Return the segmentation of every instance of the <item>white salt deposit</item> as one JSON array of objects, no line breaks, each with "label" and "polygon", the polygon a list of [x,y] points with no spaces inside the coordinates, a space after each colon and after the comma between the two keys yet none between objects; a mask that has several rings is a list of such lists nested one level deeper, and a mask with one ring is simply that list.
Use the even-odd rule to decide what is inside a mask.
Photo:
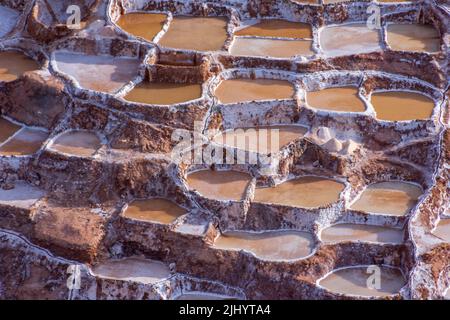
[{"label": "white salt deposit", "polygon": [[7,7],[1,6],[0,7],[0,38],[5,36],[12,31],[16,24],[19,17],[19,12],[16,11]]},{"label": "white salt deposit", "polygon": [[161,262],[134,257],[118,260],[109,260],[97,265],[92,268],[92,273],[96,276],[102,278],[117,280],[139,282],[145,284],[152,284],[168,278],[170,274],[169,268]]},{"label": "white salt deposit", "polygon": [[37,188],[22,181],[17,181],[19,182],[15,182],[15,188],[10,190],[4,190],[0,188],[0,205],[5,205],[24,209],[28,209],[32,206],[41,198],[46,194],[43,191]]},{"label": "white salt deposit", "polygon": [[80,86],[86,89],[103,92],[114,93],[138,76],[138,69],[140,64],[139,60],[127,57],[116,57],[100,55],[96,56],[76,53],[60,52],[56,52],[54,56],[57,69],[61,72],[70,76],[76,80]]}]

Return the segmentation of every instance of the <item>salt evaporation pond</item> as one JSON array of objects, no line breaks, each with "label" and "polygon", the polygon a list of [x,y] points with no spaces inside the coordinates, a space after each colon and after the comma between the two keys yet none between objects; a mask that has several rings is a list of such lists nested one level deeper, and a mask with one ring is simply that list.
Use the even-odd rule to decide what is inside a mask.
[{"label": "salt evaporation pond", "polygon": [[197,99],[202,96],[202,84],[184,84],[143,82],[138,85],[123,98],[127,100],[140,103],[162,105],[170,105],[189,101]]},{"label": "salt evaporation pond", "polygon": [[377,118],[381,120],[392,121],[423,120],[429,119],[432,115],[435,105],[433,100],[426,96],[418,93],[395,91],[391,91],[387,92],[377,92],[372,94],[371,101],[377,115]]},{"label": "salt evaporation pond", "polygon": [[57,69],[61,72],[73,77],[79,84],[82,88],[97,91],[109,93],[115,93],[125,85],[137,77],[140,63],[138,59],[127,57],[115,57],[103,55],[89,55],[77,53],[61,52],[56,52],[54,55]]},{"label": "salt evaporation pond", "polygon": [[97,134],[93,132],[87,131],[70,131],[62,134],[55,140],[51,146],[51,149],[63,153],[76,156],[89,157],[95,154],[95,153],[101,146],[101,141]]},{"label": "salt evaporation pond", "polygon": [[321,240],[328,243],[334,243],[346,241],[359,241],[366,242],[389,243],[397,243],[395,244],[403,243],[403,230],[386,227],[357,224],[337,224],[324,229],[321,233]]},{"label": "salt evaporation pond", "polygon": [[251,128],[245,128],[231,129],[221,133],[214,137],[214,141],[221,144],[231,147],[233,147],[247,151],[256,152],[263,154],[277,152],[284,147],[293,141],[302,137],[308,130],[306,127],[294,125],[281,125],[279,126],[263,126]]},{"label": "salt evaporation pond", "polygon": [[39,66],[34,60],[28,57],[24,54],[20,52],[16,51],[4,51],[0,53],[0,82],[10,82],[16,80],[26,72],[31,71],[38,70]]},{"label": "salt evaporation pond", "polygon": [[232,200],[239,201],[244,199],[247,188],[251,180],[251,176],[245,173],[236,171],[222,171],[203,170],[190,173],[187,177],[187,184],[191,190],[195,190],[205,197],[217,200]]},{"label": "salt evaporation pond", "polygon": [[323,28],[319,35],[320,45],[325,55],[330,57],[373,52],[382,50],[381,45],[381,39],[379,31],[375,29],[376,30],[369,29],[366,24],[344,24],[346,25],[328,26]]},{"label": "salt evaporation pond", "polygon": [[164,264],[160,262],[136,257],[132,257],[124,259],[105,261],[91,268],[94,275],[100,278],[125,281],[131,281],[146,284],[152,284],[161,281],[170,277],[170,272],[168,267]]},{"label": "salt evaporation pond", "polygon": [[225,250],[245,250],[251,252],[258,258],[266,260],[293,260],[303,258],[311,254],[314,248],[314,240],[312,234],[307,232],[293,231],[268,231],[259,233],[236,231],[220,235],[214,243],[214,247]]},{"label": "salt evaporation pond", "polygon": [[154,199],[140,200],[136,200],[129,204],[127,208],[123,214],[124,217],[136,220],[147,221],[159,223],[164,224],[169,224],[175,221],[179,217],[185,214],[186,210],[169,200],[160,198],[152,198]]},{"label": "salt evaporation pond", "polygon": [[162,29],[166,20],[167,20],[167,15],[163,14],[143,13],[127,13],[129,14],[122,15],[117,22],[117,25],[123,30],[135,36],[140,37],[148,41],[152,42],[156,36]]},{"label": "salt evaporation pond", "polygon": [[439,32],[433,27],[428,25],[412,24],[389,24],[387,27],[387,44],[394,50],[402,51],[425,52],[429,52],[431,53],[440,51],[440,44],[441,42]]},{"label": "salt evaporation pond", "polygon": [[260,79],[233,79],[222,81],[216,89],[215,94],[220,101],[225,104],[262,100],[268,100],[289,99],[293,98],[295,91],[293,85],[288,81],[282,80]]},{"label": "salt evaporation pond", "polygon": [[171,22],[168,30],[159,43],[162,47],[202,51],[216,51],[221,50],[228,36],[227,29],[228,19],[223,17],[199,17],[175,16]]},{"label": "salt evaporation pond", "polygon": [[369,266],[359,266],[357,267],[352,267],[339,269],[332,272],[318,282],[319,285],[334,293],[350,295],[354,295],[368,297],[384,297],[396,294],[406,285],[406,281],[400,269],[383,266],[378,266],[380,269],[380,287],[378,290],[375,285],[373,285],[369,278],[373,275],[373,271],[370,271]]},{"label": "salt evaporation pond", "polygon": [[381,182],[370,185],[365,189],[357,200],[351,205],[350,209],[376,214],[382,214],[399,216],[403,216],[409,213],[412,208],[416,205],[418,198],[422,195],[423,191],[421,187],[410,183],[395,181],[391,181],[387,182]]},{"label": "salt evaporation pond", "polygon": [[316,91],[307,92],[306,97],[307,104],[312,107],[316,109],[332,111],[351,112],[364,112],[366,108],[365,104],[360,98],[358,94],[358,88],[354,87],[338,87],[336,88],[328,88]]},{"label": "salt evaporation pond", "polygon": [[256,188],[255,193],[254,202],[306,208],[314,208],[329,205],[339,200],[340,193],[344,190],[345,186],[343,183],[330,179],[312,176],[305,176],[299,178],[287,181],[274,187],[260,188]]}]

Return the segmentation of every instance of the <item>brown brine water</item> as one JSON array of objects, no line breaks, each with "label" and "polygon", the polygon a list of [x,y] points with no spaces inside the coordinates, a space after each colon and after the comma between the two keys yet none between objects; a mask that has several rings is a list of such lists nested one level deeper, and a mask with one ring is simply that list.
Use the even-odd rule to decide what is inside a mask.
[{"label": "brown brine water", "polygon": [[240,232],[232,232],[220,235],[214,243],[214,247],[225,250],[245,250],[251,252],[258,258],[266,260],[293,260],[303,258],[311,254],[314,248],[314,242],[312,234],[306,232],[292,231],[268,231],[263,233]]},{"label": "brown brine water", "polygon": [[159,198],[153,198],[155,199],[140,200],[136,200],[129,204],[126,210],[124,211],[123,216],[127,218],[138,220],[147,221],[165,224],[169,224],[175,221],[179,217],[185,214],[187,211],[180,207],[176,204],[171,201],[165,199]]},{"label": "brown brine water", "polygon": [[421,52],[436,52],[440,51],[440,36],[437,30],[433,27],[428,25],[412,24],[389,24],[387,27],[387,44],[394,50]]},{"label": "brown brine water", "polygon": [[206,51],[216,51],[221,50],[228,36],[227,29],[228,19],[224,17],[199,17],[175,16],[171,22],[168,30],[159,43],[163,47],[191,50]]},{"label": "brown brine water", "polygon": [[381,120],[394,121],[419,120],[429,119],[432,115],[435,104],[433,100],[426,96],[421,94],[409,92],[394,91],[392,92],[383,92],[373,93],[371,97],[371,102],[377,114],[377,118]]},{"label": "brown brine water", "polygon": [[297,22],[293,22],[284,20],[274,19],[268,19],[266,20],[262,20],[257,23],[244,28],[234,33],[237,36],[249,36],[268,37],[291,38],[295,38],[299,39],[306,38],[313,38],[311,25],[305,23]]},{"label": "brown brine water", "polygon": [[116,260],[108,260],[96,265],[92,268],[92,272],[97,276],[101,278],[112,279],[117,280],[138,282],[146,284],[150,284],[155,283],[170,277],[170,272],[167,266],[159,262],[135,257],[131,257],[126,259]]},{"label": "brown brine water", "polygon": [[3,143],[21,129],[21,126],[15,124],[3,118],[0,118],[0,144],[2,144]]},{"label": "brown brine water", "polygon": [[307,104],[312,107],[317,109],[333,111],[350,112],[364,112],[366,108],[365,104],[360,98],[358,94],[358,88],[354,87],[339,87],[337,88],[328,88],[317,91],[307,92],[306,97]]},{"label": "brown brine water", "polygon": [[187,177],[187,182],[190,189],[198,191],[202,195],[210,199],[223,200],[234,200],[238,201],[244,199],[246,191],[251,180],[251,176],[243,172],[231,171],[221,171],[203,170],[191,173]]},{"label": "brown brine water", "polygon": [[322,231],[321,236],[322,241],[331,243],[347,241],[360,241],[367,242],[390,243],[403,243],[403,230],[385,227],[377,226],[353,224],[338,224],[327,228]]},{"label": "brown brine water", "polygon": [[28,57],[24,54],[20,52],[16,51],[4,51],[0,53],[0,81],[9,82],[16,80],[22,75],[26,72],[40,69],[38,64],[32,59]]},{"label": "brown brine water", "polygon": [[129,101],[148,104],[167,105],[175,104],[193,100],[200,98],[202,95],[202,84],[185,84],[163,83],[154,83],[144,82],[136,86],[136,87],[123,98]]},{"label": "brown brine water", "polygon": [[63,134],[56,139],[51,146],[53,150],[68,154],[78,156],[88,157],[93,155],[101,146],[101,142],[99,137],[95,133],[87,131],[71,131]]},{"label": "brown brine water", "polygon": [[306,127],[290,125],[283,125],[279,126],[263,126],[251,128],[242,128],[226,131],[214,137],[215,142],[228,146],[237,148],[248,151],[261,153],[264,154],[276,152],[293,141],[302,137],[308,130]]},{"label": "brown brine water", "polygon": [[264,38],[252,38],[236,37],[230,49],[230,54],[237,56],[255,56],[281,58],[290,58],[298,55],[301,56],[310,56],[314,54],[312,47],[312,41],[306,40],[287,40]]},{"label": "brown brine water", "polygon": [[256,79],[232,79],[222,81],[215,91],[215,94],[220,101],[225,104],[244,102],[260,100],[267,100],[288,99],[293,98],[295,91],[292,83],[288,81],[282,80]]},{"label": "brown brine water", "polygon": [[164,14],[142,13],[127,13],[129,14],[122,15],[117,22],[118,26],[125,31],[135,36],[137,36],[149,41],[153,41],[156,36],[162,29],[168,16]]},{"label": "brown brine water", "polygon": [[48,133],[44,131],[28,128],[23,128],[11,139],[0,147],[0,155],[9,156],[21,156],[30,155],[36,153],[42,146],[45,141],[48,137]]},{"label": "brown brine water", "polygon": [[376,289],[376,284],[371,282],[370,277],[375,274],[367,267],[352,267],[336,270],[320,280],[318,284],[332,292],[336,293],[369,297],[373,296],[378,297],[388,296],[398,293],[406,283],[406,281],[402,273],[399,269],[382,266],[379,266],[380,270],[380,288]]},{"label": "brown brine water", "polygon": [[256,188],[255,193],[254,202],[308,208],[315,208],[331,204],[339,200],[340,193],[344,190],[345,186],[344,184],[334,180],[312,176],[305,176],[303,177],[287,181],[274,187],[264,188]]},{"label": "brown brine water", "polygon": [[396,181],[389,182],[383,182],[370,185],[364,190],[359,198],[351,205],[351,209],[370,213],[400,216],[408,214],[412,208],[417,204],[418,198],[422,195],[423,191],[421,187],[408,183]]}]

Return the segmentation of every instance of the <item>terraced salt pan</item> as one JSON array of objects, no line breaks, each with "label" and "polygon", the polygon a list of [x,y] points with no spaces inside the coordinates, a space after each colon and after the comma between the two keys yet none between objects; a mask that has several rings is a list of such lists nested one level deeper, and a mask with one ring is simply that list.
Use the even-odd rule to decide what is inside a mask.
[{"label": "terraced salt pan", "polygon": [[4,51],[0,53],[0,82],[3,81],[8,82],[13,81],[17,79],[26,72],[40,69],[39,68],[39,65],[33,60],[22,53],[17,51]]},{"label": "terraced salt pan", "polygon": [[258,258],[266,260],[293,260],[303,258],[311,254],[314,248],[314,242],[312,234],[306,232],[292,231],[268,231],[263,233],[241,232],[232,232],[220,235],[214,242],[214,247],[225,250],[244,250],[252,252]]},{"label": "terraced salt pan", "polygon": [[5,156],[21,156],[30,155],[36,153],[40,149],[47,138],[49,134],[46,132],[38,129],[28,128],[24,127],[8,140],[0,146],[0,155]]},{"label": "terraced salt pan", "polygon": [[441,219],[439,223],[433,232],[433,234],[445,241],[450,243],[450,219]]},{"label": "terraced salt pan", "polygon": [[367,53],[382,50],[381,45],[381,39],[379,31],[369,29],[366,24],[343,24],[345,25],[328,26],[323,28],[320,32],[319,36],[321,48],[326,56],[331,57],[356,54],[361,53]]},{"label": "terraced salt pan", "polygon": [[4,37],[5,36],[13,30],[16,25],[19,18],[20,13],[17,11],[7,7],[3,6],[0,5],[0,21],[1,19],[0,28],[0,38]]},{"label": "terraced salt pan", "polygon": [[223,17],[199,17],[175,16],[171,22],[168,30],[159,42],[160,45],[164,47],[190,50],[205,51],[218,51],[222,49],[228,36],[227,29],[228,19]]},{"label": "terraced salt pan", "polygon": [[440,51],[440,36],[438,31],[433,27],[428,25],[412,24],[389,24],[387,27],[387,44],[394,50],[421,52],[429,52],[431,53]]},{"label": "terraced salt pan", "polygon": [[262,20],[252,25],[246,27],[234,33],[237,36],[250,36],[265,37],[288,38],[302,39],[305,38],[313,38],[311,25],[299,22],[293,22],[285,20],[273,19],[268,19],[266,20]]},{"label": "terraced salt pan", "polygon": [[155,199],[140,200],[136,200],[129,204],[123,214],[124,217],[137,220],[154,222],[159,223],[165,224],[169,224],[176,220],[179,217],[185,214],[187,211],[180,207],[171,201],[165,199],[159,198],[153,198]]},{"label": "terraced salt pan", "polygon": [[93,267],[92,268],[92,273],[96,276],[101,278],[126,281],[131,281],[146,284],[152,284],[166,279],[170,277],[170,272],[167,266],[160,262],[134,257],[118,260],[112,260],[106,261]]},{"label": "terraced salt pan", "polygon": [[145,82],[138,85],[123,98],[125,99],[134,102],[150,104],[164,105],[168,105],[180,103],[197,99],[202,96],[202,84],[186,84],[164,83],[153,83]]},{"label": "terraced salt pan", "polygon": [[358,88],[354,87],[341,87],[337,88],[328,88],[317,91],[307,92],[306,97],[306,101],[308,105],[312,107],[317,109],[333,111],[354,112],[364,112],[366,108],[365,104],[360,98],[358,94]]},{"label": "terraced salt pan", "polygon": [[222,103],[227,104],[260,100],[265,100],[288,99],[293,98],[295,92],[294,87],[289,81],[281,80],[257,79],[231,79],[222,81],[216,89],[215,94]]},{"label": "terraced salt pan", "polygon": [[306,40],[287,40],[263,38],[256,38],[236,37],[230,49],[230,54],[237,56],[249,56],[264,57],[285,58],[289,58],[297,56],[310,56],[314,54],[312,47],[312,41]]},{"label": "terraced salt pan", "polygon": [[347,241],[378,242],[376,243],[396,243],[398,244],[403,243],[403,230],[385,227],[353,224],[338,224],[327,228],[322,231],[321,236],[322,241],[332,243]]},{"label": "terraced salt pan", "polygon": [[423,191],[421,187],[410,183],[395,181],[388,182],[383,182],[370,185],[363,191],[361,195],[350,207],[350,209],[376,214],[382,214],[398,216],[403,216],[409,213],[412,208],[416,205],[418,198],[422,195]]},{"label": "terraced salt pan", "polygon": [[56,66],[59,71],[73,77],[79,83],[82,88],[97,91],[111,93],[115,93],[125,85],[137,77],[140,63],[137,59],[125,57],[116,57],[101,55],[96,56],[77,53],[71,53],[59,51],[54,54]]},{"label": "terraced salt pan", "polygon": [[117,25],[123,30],[135,36],[140,37],[151,42],[162,29],[168,16],[164,14],[144,13],[127,13],[129,14],[122,15],[117,22]]},{"label": "terraced salt pan", "polygon": [[394,91],[390,92],[383,92],[373,93],[371,97],[371,101],[377,115],[377,118],[381,120],[394,121],[419,120],[429,119],[432,116],[435,105],[434,101],[425,95],[409,92]]},{"label": "terraced salt pan", "polygon": [[290,125],[283,125],[279,126],[263,126],[252,128],[248,128],[232,129],[219,134],[212,139],[218,143],[243,150],[265,154],[270,153],[277,152],[284,147],[293,141],[302,137],[308,130],[306,127]]},{"label": "terraced salt pan", "polygon": [[55,140],[50,147],[53,150],[63,153],[71,155],[88,157],[94,155],[97,150],[101,147],[101,140],[95,133],[87,131],[70,131],[64,133],[55,139]]},{"label": "terraced salt pan", "polygon": [[384,266],[380,266],[380,276],[381,278],[379,290],[375,287],[370,277],[374,275],[373,271],[368,270],[368,266],[360,266],[356,267],[352,267],[335,270],[324,278],[318,281],[318,285],[323,287],[332,292],[340,294],[353,295],[368,297],[383,297],[397,294],[406,283],[406,281],[402,273],[399,269]]},{"label": "terraced salt pan", "polygon": [[202,170],[191,173],[187,176],[187,183],[190,189],[198,191],[202,195],[208,198],[219,200],[234,200],[239,201],[244,199],[247,188],[251,180],[251,176],[243,172],[231,171],[222,171]]},{"label": "terraced salt pan", "polygon": [[32,206],[46,194],[43,191],[23,181],[16,181],[14,184],[14,189],[6,190],[0,188],[0,205],[4,205],[24,209],[28,209]]},{"label": "terraced salt pan", "polygon": [[306,176],[287,181],[274,187],[266,188],[256,188],[255,193],[254,202],[289,206],[307,208],[315,208],[331,204],[339,200],[340,193],[344,190],[345,186],[344,184],[330,179],[312,176]]}]

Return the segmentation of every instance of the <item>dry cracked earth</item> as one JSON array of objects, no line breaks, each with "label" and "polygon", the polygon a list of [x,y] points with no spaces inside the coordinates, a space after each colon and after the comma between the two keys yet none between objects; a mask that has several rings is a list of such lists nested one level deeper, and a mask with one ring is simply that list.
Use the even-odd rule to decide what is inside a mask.
[{"label": "dry cracked earth", "polygon": [[[450,299],[450,209],[449,200],[450,150],[449,93],[448,88],[450,8],[447,1],[213,0],[0,0],[0,299]],[[275,137],[265,152],[245,136]],[[368,286],[370,276],[378,275],[379,286]]]}]

